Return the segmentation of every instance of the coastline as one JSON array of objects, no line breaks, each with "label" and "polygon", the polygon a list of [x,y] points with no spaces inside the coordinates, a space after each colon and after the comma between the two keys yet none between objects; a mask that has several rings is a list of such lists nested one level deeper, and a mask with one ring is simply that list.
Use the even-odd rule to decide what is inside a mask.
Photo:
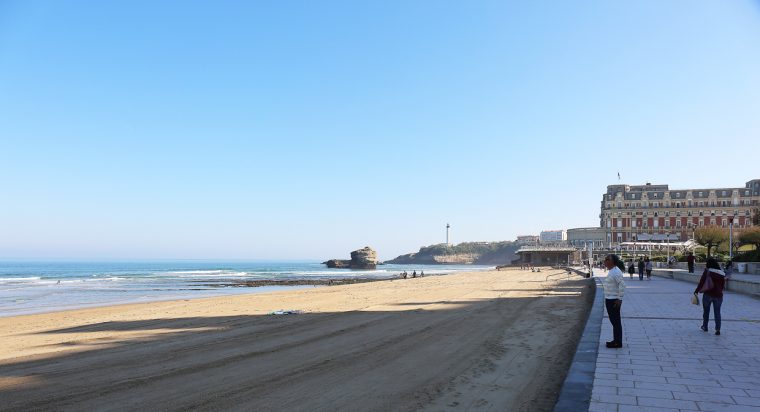
[{"label": "coastline", "polygon": [[489,269],[487,267],[386,265],[376,270],[330,269],[317,262],[299,261],[236,261],[232,262],[216,261],[124,261],[75,261],[69,262],[47,261],[0,261],[0,317],[51,312],[89,307],[99,307],[117,304],[151,302],[258,293],[314,286],[356,283],[366,280],[384,280],[396,278],[403,271],[423,270],[429,275]]},{"label": "coastline", "polygon": [[[12,409],[37,408],[81,409],[117,405],[133,408],[150,405],[164,409],[216,408],[313,410],[323,408],[343,409],[360,405],[363,410],[411,409],[445,409],[445,405],[484,402],[500,409],[550,410],[570,361],[585,317],[586,279],[567,278],[564,271],[531,272],[510,270],[473,272],[402,280],[391,280],[279,292],[124,305],[0,318],[0,337],[5,345],[0,351],[0,386]],[[292,315],[270,315],[280,309],[302,311]],[[499,391],[488,390],[496,382]]]}]

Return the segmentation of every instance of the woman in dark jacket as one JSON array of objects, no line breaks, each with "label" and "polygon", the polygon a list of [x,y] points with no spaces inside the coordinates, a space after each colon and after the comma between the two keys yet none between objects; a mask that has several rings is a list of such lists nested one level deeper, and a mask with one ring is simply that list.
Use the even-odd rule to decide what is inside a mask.
[{"label": "woman in dark jacket", "polygon": [[721,323],[721,313],[720,311],[723,299],[723,292],[725,284],[725,273],[721,270],[717,261],[713,258],[707,258],[706,267],[694,292],[695,295],[700,292],[705,283],[708,275],[713,285],[712,289],[702,291],[703,295],[702,303],[703,307],[703,323],[701,327],[702,331],[708,331],[710,305],[713,305],[715,324],[715,335],[720,335]]}]

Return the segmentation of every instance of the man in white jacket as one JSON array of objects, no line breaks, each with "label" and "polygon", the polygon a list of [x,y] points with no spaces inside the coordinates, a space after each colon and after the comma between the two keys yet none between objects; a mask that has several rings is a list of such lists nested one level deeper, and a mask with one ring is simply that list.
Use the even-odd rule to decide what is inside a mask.
[{"label": "man in white jacket", "polygon": [[604,283],[605,304],[613,330],[613,340],[605,343],[608,348],[622,348],[622,325],[620,312],[625,289],[623,273],[620,269],[620,259],[616,254],[611,254],[606,256],[604,261],[605,267],[609,270]]}]

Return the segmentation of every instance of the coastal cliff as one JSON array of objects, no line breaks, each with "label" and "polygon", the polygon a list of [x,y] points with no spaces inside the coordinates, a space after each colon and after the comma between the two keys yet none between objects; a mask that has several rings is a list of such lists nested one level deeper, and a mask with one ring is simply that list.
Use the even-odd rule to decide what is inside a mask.
[{"label": "coastal cliff", "polygon": [[519,247],[515,242],[508,242],[467,242],[456,245],[438,244],[420,248],[419,252],[401,255],[384,263],[397,264],[464,264],[497,265],[509,264],[518,257],[515,253]]},{"label": "coastal cliff", "polygon": [[375,269],[378,262],[376,252],[368,246],[351,252],[351,259],[349,260],[332,259],[321,263],[328,265],[326,266],[329,268],[339,268],[362,269]]}]

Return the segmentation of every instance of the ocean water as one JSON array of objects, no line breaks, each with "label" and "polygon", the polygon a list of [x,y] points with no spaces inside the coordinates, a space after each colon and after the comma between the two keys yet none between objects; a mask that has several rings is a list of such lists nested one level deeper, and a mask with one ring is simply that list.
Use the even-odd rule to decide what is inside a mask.
[{"label": "ocean water", "polygon": [[278,290],[317,287],[313,286],[268,286],[254,287],[240,286],[237,282],[261,280],[293,280],[357,278],[390,279],[402,272],[424,271],[426,275],[438,275],[465,271],[484,270],[492,267],[483,266],[405,265],[381,265],[375,270],[329,269],[319,262],[307,261],[267,261],[243,262],[200,261],[184,261],[100,262],[46,261],[0,261],[0,317],[97,306],[266,292]]}]

